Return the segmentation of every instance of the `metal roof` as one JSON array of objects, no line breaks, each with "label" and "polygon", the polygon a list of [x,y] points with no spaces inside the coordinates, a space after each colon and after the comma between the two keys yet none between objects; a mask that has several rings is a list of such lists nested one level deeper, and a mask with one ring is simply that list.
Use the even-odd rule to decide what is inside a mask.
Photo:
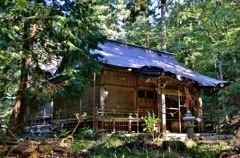
[{"label": "metal roof", "polygon": [[147,67],[151,70],[151,67],[158,68],[162,70],[167,73],[171,73],[176,75],[176,78],[180,80],[180,81],[185,80],[189,80],[199,84],[197,86],[212,87],[218,86],[222,87],[226,84],[228,84],[228,81],[219,80],[202,75],[188,68],[180,63],[174,58],[174,54],[156,50],[146,48],[134,45],[123,43],[117,41],[111,40],[107,40],[104,44],[100,44],[97,46],[103,50],[95,50],[91,52],[94,54],[100,54],[104,56],[103,61],[104,63],[109,65],[116,66],[124,68],[129,68],[141,70],[142,68]]}]

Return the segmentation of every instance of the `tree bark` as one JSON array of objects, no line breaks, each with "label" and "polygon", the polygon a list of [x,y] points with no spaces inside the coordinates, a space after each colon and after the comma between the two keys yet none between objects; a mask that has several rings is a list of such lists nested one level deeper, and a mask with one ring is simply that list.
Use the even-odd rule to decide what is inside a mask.
[{"label": "tree bark", "polygon": [[[28,74],[32,57],[31,54],[26,53],[23,57],[22,59],[21,66],[22,66],[21,70],[20,83],[19,88],[17,92],[16,100],[10,119],[9,125],[8,127],[11,132],[22,135],[25,131],[25,124],[26,120],[25,118],[26,108],[26,104],[24,103],[23,96],[25,91],[26,91],[28,79]],[[23,38],[24,42],[23,45],[23,49],[29,51],[33,51],[34,36],[35,36],[37,28],[36,19],[35,22],[34,22],[31,34],[29,36],[30,28],[30,22],[28,21],[24,23],[24,31]],[[37,13],[34,15],[37,16]]]},{"label": "tree bark", "polygon": [[165,19],[166,15],[166,0],[161,0],[161,49],[164,51],[166,51],[166,25],[165,21],[166,17]]},{"label": "tree bark", "polygon": [[[222,66],[222,62],[220,58],[220,51],[218,51],[217,54],[217,58],[219,70],[220,80],[223,80],[223,75]],[[228,123],[228,116],[226,112],[225,103],[225,98],[224,91],[221,91],[222,103],[222,107],[226,117],[225,118],[226,123]],[[222,37],[220,33],[220,30],[219,30],[217,22],[216,21],[215,22],[216,18],[213,22],[217,36],[218,41],[221,41],[222,39]],[[215,12],[217,12],[218,4],[216,1],[215,6]]]},{"label": "tree bark", "polygon": [[237,79],[239,75],[238,74],[238,66],[236,56],[234,52],[232,52],[232,58],[234,67],[235,77]]},{"label": "tree bark", "polygon": [[146,46],[147,48],[151,48],[151,39],[149,34],[150,28],[149,15],[148,10],[148,6],[146,6],[145,14],[146,22],[146,29],[147,29],[146,33],[147,31],[146,36]]}]

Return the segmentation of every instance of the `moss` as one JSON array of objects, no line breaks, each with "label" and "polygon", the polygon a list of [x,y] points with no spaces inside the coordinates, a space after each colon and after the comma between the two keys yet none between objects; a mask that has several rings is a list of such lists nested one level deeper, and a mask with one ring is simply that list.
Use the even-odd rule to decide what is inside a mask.
[{"label": "moss", "polygon": [[184,142],[180,141],[163,141],[162,146],[163,150],[169,150],[170,149],[174,151],[184,151],[188,148],[187,147]]}]

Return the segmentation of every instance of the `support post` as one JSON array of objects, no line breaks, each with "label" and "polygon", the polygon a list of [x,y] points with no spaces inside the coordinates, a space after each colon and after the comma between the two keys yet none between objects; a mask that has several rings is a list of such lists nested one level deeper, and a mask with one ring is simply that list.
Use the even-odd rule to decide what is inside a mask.
[{"label": "support post", "polygon": [[[166,133],[166,109],[165,98],[165,94],[161,94],[161,98],[162,110],[162,124],[163,128],[162,126],[162,132],[165,133]],[[162,92],[162,89],[161,90]]]},{"label": "support post", "polygon": [[162,133],[166,133],[166,107],[165,98],[165,94],[162,93],[162,90],[165,86],[166,85],[158,84],[157,90],[158,94],[158,117],[161,119],[160,126],[158,126],[158,131],[159,129]]},{"label": "support post", "polygon": [[178,118],[179,122],[178,120],[179,128],[179,132],[182,133],[182,129],[181,118],[181,111],[180,98],[180,93],[178,89]]},{"label": "support post", "polygon": [[129,117],[128,126],[128,132],[131,133],[132,131],[131,127],[132,123],[132,119],[133,118]]},{"label": "support post", "polygon": [[197,103],[196,101],[197,107],[197,111],[199,119],[200,117],[200,122],[198,122],[198,131],[199,133],[203,133],[204,131],[203,121],[202,114],[202,102],[201,91],[197,91],[196,95],[196,99]]},{"label": "support post", "polygon": [[96,125],[96,97],[95,99],[96,93],[95,89],[96,81],[96,75],[94,72],[93,90],[93,98],[92,111],[93,115],[92,113],[93,119],[93,130],[96,131],[97,130]]},{"label": "support post", "polygon": [[104,109],[105,101],[105,93],[104,86],[100,86],[100,108],[99,106],[100,109],[103,113],[101,114],[104,114]]},{"label": "support post", "polygon": [[115,122],[116,124],[115,119],[113,119],[112,122],[113,131],[115,134],[116,131]]}]

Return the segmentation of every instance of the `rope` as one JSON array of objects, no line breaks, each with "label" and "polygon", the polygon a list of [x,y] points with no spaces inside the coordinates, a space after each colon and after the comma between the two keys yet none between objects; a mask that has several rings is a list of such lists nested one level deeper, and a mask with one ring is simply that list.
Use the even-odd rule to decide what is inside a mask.
[{"label": "rope", "polygon": [[[195,106],[193,99],[192,99],[188,89],[187,87],[184,87],[185,93],[189,103],[191,107],[193,107],[195,111],[198,111]],[[198,114],[200,118],[202,115],[202,110],[201,111],[200,109]]]}]

